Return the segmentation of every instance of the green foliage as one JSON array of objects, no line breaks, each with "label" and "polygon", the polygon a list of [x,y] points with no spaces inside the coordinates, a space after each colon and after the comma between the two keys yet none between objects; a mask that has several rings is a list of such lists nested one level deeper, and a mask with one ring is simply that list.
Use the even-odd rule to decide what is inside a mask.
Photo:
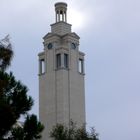
[{"label": "green foliage", "polygon": [[1,89],[2,93],[1,95],[1,99],[11,107],[14,112],[15,116],[18,119],[22,113],[22,115],[24,114],[31,109],[32,105],[33,105],[33,101],[31,97],[27,95],[27,91],[28,91],[26,86],[24,86],[21,82],[16,80],[12,73],[10,71],[10,74],[6,73],[7,72],[0,71],[0,79],[2,83],[6,83],[4,87],[2,88]]},{"label": "green foliage", "polygon": [[0,139],[9,131],[11,127],[16,121],[15,117],[12,110],[10,106],[3,101],[2,100],[1,98],[0,103]]},{"label": "green foliage", "polygon": [[68,135],[68,132],[67,127],[64,126],[60,124],[57,124],[53,129],[51,133],[50,132],[50,136],[56,140],[66,140]]},{"label": "green foliage", "polygon": [[[44,127],[43,126],[39,121],[38,123],[37,117],[34,115],[29,115],[28,113],[33,105],[33,101],[32,97],[27,95],[27,91],[28,91],[27,87],[21,83],[22,82],[16,80],[12,72],[8,73],[6,72],[6,68],[10,65],[13,54],[13,52],[11,46],[11,42],[10,44],[9,39],[8,37],[0,41],[0,140],[33,140],[38,139],[41,137],[41,133]],[[17,122],[21,115],[24,115],[25,119],[25,121],[23,125],[17,126]],[[8,46],[6,46],[7,42],[8,40]]]},{"label": "green foliage", "polygon": [[32,116],[27,116],[24,126],[24,133],[26,133],[26,137],[25,140],[40,139],[41,137],[40,133],[40,131],[41,133],[44,128],[44,126],[39,122],[38,121],[36,116],[34,115],[30,115]]},{"label": "green foliage", "polygon": [[24,140],[24,131],[22,127],[14,127],[16,128],[12,128],[11,132],[12,134],[11,138],[8,139],[13,140]]},{"label": "green foliage", "polygon": [[30,110],[33,104],[33,101],[31,97],[27,95],[27,87],[23,85],[20,81],[16,81],[15,78],[12,73],[9,74],[5,72],[1,71],[0,72],[0,81],[3,83],[5,83],[3,87],[1,87],[0,105],[0,136],[1,136],[7,132],[8,132],[11,127],[12,124],[16,122],[17,119],[19,119],[20,115],[24,115],[26,112]]},{"label": "green foliage", "polygon": [[39,121],[38,123],[37,117],[34,115],[29,116],[29,114],[26,118],[25,122],[24,123],[23,127],[14,127],[11,132],[12,132],[12,135],[11,139],[16,140],[33,140],[37,139],[36,140],[41,138],[41,134],[39,134],[43,131],[44,127]]},{"label": "green foliage", "polygon": [[10,65],[11,61],[11,60],[13,56],[12,46],[9,40],[9,35],[4,38],[5,39],[0,40],[0,70],[4,70]]},{"label": "green foliage", "polygon": [[77,127],[76,123],[74,123],[71,121],[69,126],[66,126],[62,124],[57,124],[57,125],[53,127],[52,131],[50,133],[50,137],[54,139],[55,140],[99,140],[98,138],[98,134],[96,133],[94,128],[92,128],[90,133],[86,131],[86,130],[85,126],[78,128],[80,127]]}]

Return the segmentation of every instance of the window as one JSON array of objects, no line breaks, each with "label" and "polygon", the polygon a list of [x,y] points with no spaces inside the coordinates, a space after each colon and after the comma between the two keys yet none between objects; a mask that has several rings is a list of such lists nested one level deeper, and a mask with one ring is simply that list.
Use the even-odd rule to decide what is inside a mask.
[{"label": "window", "polygon": [[61,66],[61,54],[57,54],[56,57],[56,68],[60,68]]},{"label": "window", "polygon": [[63,21],[63,11],[60,11],[60,21]]},{"label": "window", "polygon": [[83,59],[79,59],[79,71],[80,73],[84,73],[84,64],[82,63],[84,63]]},{"label": "window", "polygon": [[76,44],[74,43],[72,43],[71,46],[72,49],[76,49]]},{"label": "window", "polygon": [[45,63],[44,59],[41,59],[40,62],[40,74],[46,73],[45,72]]},{"label": "window", "polygon": [[69,66],[68,61],[68,54],[64,54],[64,67],[67,68],[68,68],[68,64]]}]

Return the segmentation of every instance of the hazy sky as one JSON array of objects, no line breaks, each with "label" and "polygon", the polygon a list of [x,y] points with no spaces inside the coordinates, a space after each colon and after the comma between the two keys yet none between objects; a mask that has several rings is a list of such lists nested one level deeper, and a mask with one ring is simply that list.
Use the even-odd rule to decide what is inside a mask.
[{"label": "hazy sky", "polygon": [[[140,140],[140,0],[63,0],[68,3],[68,21],[73,24],[73,31],[77,33],[81,37],[80,42],[80,50],[86,53],[86,117],[88,126],[94,126],[99,134],[101,140]],[[10,34],[15,54],[10,70],[13,71],[17,79],[21,80],[29,89],[29,94],[35,99],[35,105],[32,111],[38,115],[38,59],[37,54],[43,50],[42,37],[50,31],[50,24],[54,23],[54,3],[59,1],[53,0],[0,0],[0,38],[2,38],[8,34]]]}]

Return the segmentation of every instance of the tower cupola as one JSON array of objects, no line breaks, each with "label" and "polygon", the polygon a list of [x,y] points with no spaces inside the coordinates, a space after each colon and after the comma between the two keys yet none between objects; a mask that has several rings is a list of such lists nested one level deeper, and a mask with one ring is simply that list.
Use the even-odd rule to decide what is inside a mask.
[{"label": "tower cupola", "polygon": [[66,34],[71,33],[71,24],[68,24],[67,21],[67,3],[61,2],[57,2],[59,3],[55,3],[55,20],[56,20],[54,24],[51,24],[51,31],[54,35],[55,34],[62,36]]},{"label": "tower cupola", "polygon": [[63,2],[59,2],[55,4],[56,20],[56,22],[61,22],[59,21],[67,22],[67,4]]}]

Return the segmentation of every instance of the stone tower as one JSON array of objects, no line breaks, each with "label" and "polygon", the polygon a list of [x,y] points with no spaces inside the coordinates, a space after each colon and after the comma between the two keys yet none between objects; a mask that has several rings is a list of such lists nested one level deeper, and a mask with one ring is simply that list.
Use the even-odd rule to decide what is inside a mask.
[{"label": "stone tower", "polygon": [[79,125],[79,126],[85,123],[85,100],[84,77],[84,53],[79,51],[79,36],[75,33],[71,31],[71,25],[67,23],[67,3],[60,2],[55,4],[55,8],[56,20],[54,24],[51,24],[51,32],[47,33],[43,38],[44,40],[43,44],[44,44],[44,51],[38,54],[39,58],[39,117],[41,122],[45,125],[45,129],[43,133],[43,137],[42,140],[49,140],[49,133],[54,125],[57,123],[62,123],[68,126],[71,119]]}]

